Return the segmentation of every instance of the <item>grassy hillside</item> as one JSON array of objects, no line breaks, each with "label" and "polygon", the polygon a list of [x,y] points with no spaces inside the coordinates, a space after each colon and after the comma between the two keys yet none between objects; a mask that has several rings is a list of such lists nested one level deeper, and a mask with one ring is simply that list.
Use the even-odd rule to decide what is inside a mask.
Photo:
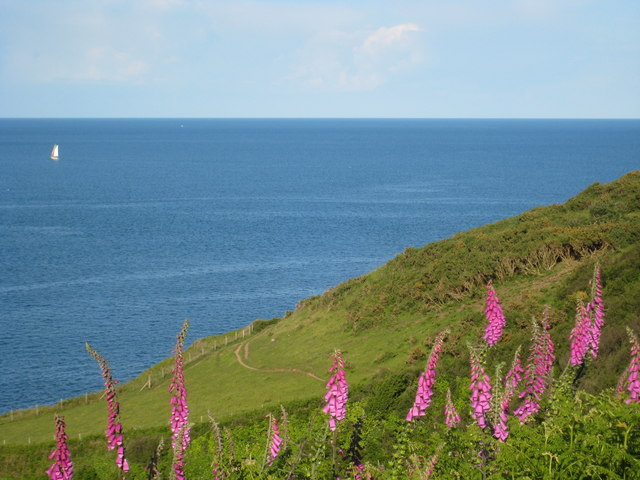
[{"label": "grassy hillside", "polygon": [[[407,411],[412,399],[406,388],[414,385],[435,335],[447,326],[451,330],[438,370],[448,378],[455,395],[466,391],[468,370],[467,341],[476,341],[485,325],[483,311],[486,282],[492,279],[508,319],[504,337],[495,350],[495,358],[507,361],[517,344],[528,344],[530,317],[540,314],[543,304],[549,304],[559,364],[565,365],[568,353],[568,334],[573,326],[575,292],[585,291],[596,261],[600,263],[603,274],[606,323],[599,355],[581,381],[585,390],[593,392],[615,385],[627,362],[625,325],[640,332],[640,172],[632,172],[610,184],[594,184],[564,204],[537,208],[508,219],[462,233],[420,248],[410,248],[371,274],[347,281],[322,295],[301,301],[295,311],[272,321],[257,321],[246,329],[196,341],[185,354],[185,372],[192,422],[206,421],[208,411],[221,421],[296,401],[320,404],[332,350],[340,347],[348,364],[347,373],[357,398],[374,398],[380,384],[391,397],[375,399],[380,407]],[[52,441],[54,411],[65,416],[70,439],[86,438],[104,431],[106,420],[104,401],[95,393],[50,407],[12,413],[0,417],[0,444],[14,445]],[[166,426],[169,416],[170,358],[119,388],[123,427],[135,438],[135,430]]]}]

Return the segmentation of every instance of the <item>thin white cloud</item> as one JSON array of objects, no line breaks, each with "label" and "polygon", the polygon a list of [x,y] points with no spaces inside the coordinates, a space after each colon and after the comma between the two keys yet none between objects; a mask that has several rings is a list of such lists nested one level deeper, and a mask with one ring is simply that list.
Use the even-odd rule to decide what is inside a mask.
[{"label": "thin white cloud", "polygon": [[566,0],[559,2],[556,0],[513,0],[511,4],[511,8],[514,14],[519,17],[541,20],[556,18],[568,13],[577,10],[594,0]]},{"label": "thin white cloud", "polygon": [[137,79],[141,79],[143,74],[148,71],[149,65],[145,62],[139,59],[134,58],[129,53],[115,50],[108,46],[88,49],[84,63],[85,69],[76,73],[76,80],[89,80],[115,82],[131,81]]},{"label": "thin white cloud", "polygon": [[365,39],[361,48],[365,51],[371,54],[375,54],[379,51],[391,47],[395,46],[401,43],[406,45],[411,40],[407,32],[413,32],[420,31],[420,28],[414,24],[409,23],[394,26],[392,27],[382,27]]},{"label": "thin white cloud", "polygon": [[141,2],[144,7],[150,9],[164,10],[168,10],[179,7],[183,6],[185,2],[182,0],[142,0]]},{"label": "thin white cloud", "polygon": [[349,34],[342,32],[327,32],[313,39],[298,52],[298,62],[293,71],[287,78],[303,86],[323,90],[355,91],[372,90],[400,75],[409,71],[424,60],[424,50],[419,33],[421,29],[412,22],[388,27],[381,27],[367,35]]},{"label": "thin white cloud", "polygon": [[[20,15],[0,36],[5,44],[5,56],[0,58],[0,68],[5,76],[15,83],[28,84],[67,83],[113,83],[134,84],[147,83],[167,75],[166,64],[178,61],[183,48],[191,44],[199,25],[199,18],[183,0],[140,0],[136,2],[126,2],[122,0],[112,0],[97,2],[62,2],[56,8],[56,14],[52,15],[50,4],[42,2],[34,4],[31,9],[17,11],[15,15]],[[174,14],[181,9],[181,14],[191,15],[193,29],[185,29],[173,22]]]},{"label": "thin white cloud", "polygon": [[319,32],[348,27],[362,20],[364,13],[360,10],[333,3],[264,1],[246,0],[222,0],[218,1],[202,0],[194,0],[193,5],[195,10],[210,21],[211,28],[219,32],[234,32],[239,31],[249,34],[289,35],[296,32],[306,35],[314,35]]},{"label": "thin white cloud", "polygon": [[73,48],[69,47],[67,53],[74,51],[72,56],[51,56],[28,51],[14,52],[8,57],[8,62],[11,66],[14,78],[37,84],[64,82],[81,83],[91,82],[110,83],[141,83],[150,67],[148,63],[126,52],[117,50],[107,45]]}]

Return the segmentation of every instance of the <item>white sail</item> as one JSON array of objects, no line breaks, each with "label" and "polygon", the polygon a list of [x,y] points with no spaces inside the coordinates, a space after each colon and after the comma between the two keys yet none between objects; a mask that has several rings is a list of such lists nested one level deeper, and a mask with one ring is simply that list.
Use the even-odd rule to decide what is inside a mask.
[{"label": "white sail", "polygon": [[58,160],[59,156],[58,151],[59,149],[58,144],[54,144],[54,145],[51,152],[51,159],[54,160]]}]

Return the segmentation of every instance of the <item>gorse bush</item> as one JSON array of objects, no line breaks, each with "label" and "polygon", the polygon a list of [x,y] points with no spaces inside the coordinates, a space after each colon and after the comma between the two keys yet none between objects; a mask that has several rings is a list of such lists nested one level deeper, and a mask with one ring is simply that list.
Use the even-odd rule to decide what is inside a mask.
[{"label": "gorse bush", "polygon": [[[74,478],[189,479],[437,479],[629,479],[640,478],[640,347],[636,333],[630,328],[625,348],[629,366],[621,373],[618,386],[593,395],[579,388],[580,380],[599,354],[601,338],[605,338],[606,324],[600,267],[595,265],[587,299],[578,298],[574,326],[569,335],[570,355],[564,366],[556,360],[553,328],[548,308],[530,323],[531,338],[525,363],[521,346],[514,351],[508,369],[493,356],[510,316],[503,309],[492,281],[488,282],[485,303],[486,329],[476,344],[468,345],[469,369],[462,378],[445,378],[438,374],[438,363],[450,332],[446,329],[436,336],[417,386],[408,374],[381,374],[372,388],[351,391],[347,380],[349,367],[340,350],[333,353],[323,405],[269,413],[257,422],[223,426],[210,416],[208,429],[191,428],[183,370],[182,348],[189,325],[186,321],[177,339],[170,399],[171,410],[170,431],[155,437],[157,441],[146,442],[147,458],[142,463],[140,447],[128,462],[124,457],[124,441],[113,381],[106,361],[87,345],[87,349],[100,363],[107,393],[108,413],[107,447],[118,450],[115,463],[101,461],[77,471]],[[74,474],[71,459],[78,457],[67,442],[62,418],[56,417],[57,443],[50,457],[55,463],[46,471],[50,479],[70,479]]]}]

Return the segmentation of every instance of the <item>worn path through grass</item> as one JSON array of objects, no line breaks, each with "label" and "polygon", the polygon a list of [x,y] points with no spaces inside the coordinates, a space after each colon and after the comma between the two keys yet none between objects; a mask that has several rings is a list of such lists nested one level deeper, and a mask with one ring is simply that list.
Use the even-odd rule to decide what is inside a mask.
[{"label": "worn path through grass", "polygon": [[249,365],[241,358],[240,351],[244,348],[244,359],[248,361],[249,353],[249,342],[244,342],[237,346],[234,352],[236,358],[239,364],[243,367],[250,370],[268,373],[298,373],[303,374],[315,379],[323,382],[324,380],[317,376],[311,372],[307,372],[299,369],[293,368],[262,369],[257,368]]}]

